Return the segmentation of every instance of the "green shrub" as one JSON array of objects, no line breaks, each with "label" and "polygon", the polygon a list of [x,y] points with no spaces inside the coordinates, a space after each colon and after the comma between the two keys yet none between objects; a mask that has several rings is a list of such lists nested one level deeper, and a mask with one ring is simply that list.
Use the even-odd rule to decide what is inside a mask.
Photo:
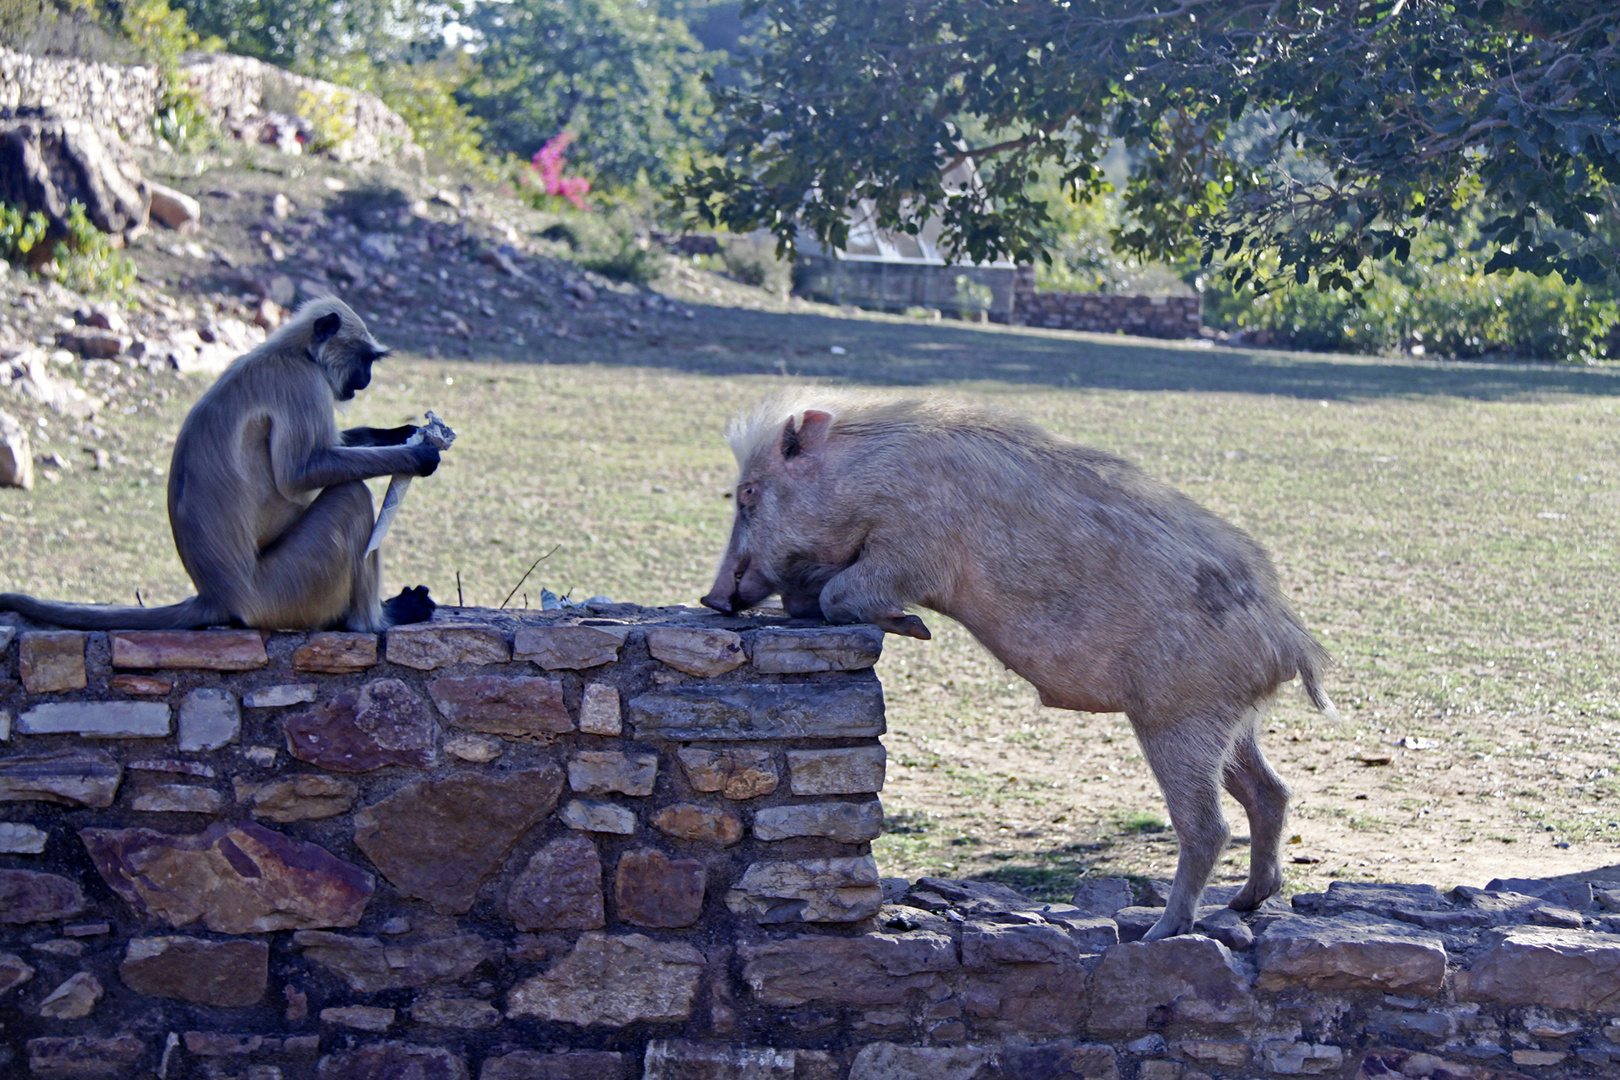
[{"label": "green shrub", "polygon": [[607,243],[594,249],[578,260],[581,266],[611,279],[645,285],[657,278],[662,269],[663,255],[630,232],[619,232]]},{"label": "green shrub", "polygon": [[775,238],[767,235],[751,234],[727,238],[722,247],[722,256],[726,273],[738,282],[779,294],[787,292],[792,286],[791,262],[777,259],[775,252]]},{"label": "green shrub", "polygon": [[358,53],[313,66],[310,73],[349,88],[374,94],[404,119],[418,145],[436,164],[492,175],[493,164],[483,147],[483,121],[471,115],[455,96],[472,74],[471,61],[458,52],[451,59],[415,64],[399,61],[380,63]]},{"label": "green shrub", "polygon": [[1616,297],[1580,284],[1570,285],[1555,275],[1542,277],[1521,273],[1483,275],[1481,259],[1457,242],[1461,238],[1432,234],[1415,243],[1408,263],[1383,263],[1373,270],[1370,285],[1359,298],[1337,290],[1323,292],[1311,287],[1288,286],[1260,296],[1246,289],[1235,294],[1217,287],[1206,294],[1206,323],[1265,335],[1271,343],[1295,348],[1385,354],[1405,352],[1452,358],[1496,356],[1565,361],[1590,361],[1607,357],[1609,335],[1620,319]]},{"label": "green shrub", "polygon": [[0,203],[0,256],[12,264],[55,279],[68,288],[87,295],[112,295],[122,293],[134,284],[136,272],[133,261],[112,247],[111,241],[88,220],[83,205],[75,201],[70,204],[65,236],[53,240],[48,220],[38,211],[26,213],[8,203]]}]

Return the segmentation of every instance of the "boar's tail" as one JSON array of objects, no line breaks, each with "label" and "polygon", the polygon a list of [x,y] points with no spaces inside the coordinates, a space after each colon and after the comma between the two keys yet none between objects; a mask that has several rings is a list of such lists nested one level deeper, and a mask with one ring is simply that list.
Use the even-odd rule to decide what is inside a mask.
[{"label": "boar's tail", "polygon": [[1319,676],[1320,669],[1330,664],[1330,658],[1321,645],[1306,634],[1307,646],[1304,655],[1297,660],[1298,672],[1307,695],[1313,706],[1331,721],[1339,722],[1341,717],[1333,702],[1320,685]]}]

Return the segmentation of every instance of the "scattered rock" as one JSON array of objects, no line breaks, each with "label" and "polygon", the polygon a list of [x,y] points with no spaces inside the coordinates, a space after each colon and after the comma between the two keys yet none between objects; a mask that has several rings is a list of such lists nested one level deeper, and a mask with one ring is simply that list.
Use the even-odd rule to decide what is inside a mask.
[{"label": "scattered rock", "polygon": [[31,445],[26,428],[7,412],[0,410],[0,487],[15,487],[30,491],[34,485],[34,472]]},{"label": "scattered rock", "polygon": [[151,198],[150,213],[152,217],[171,229],[182,232],[196,232],[201,219],[201,204],[194,198],[166,185],[148,181]]}]

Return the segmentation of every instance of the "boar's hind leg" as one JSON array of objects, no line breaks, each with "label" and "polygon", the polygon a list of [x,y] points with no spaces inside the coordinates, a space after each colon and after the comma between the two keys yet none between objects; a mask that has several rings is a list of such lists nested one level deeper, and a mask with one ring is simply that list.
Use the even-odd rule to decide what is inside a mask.
[{"label": "boar's hind leg", "polygon": [[896,581],[878,560],[867,557],[836,573],[821,590],[820,599],[821,614],[830,623],[870,623],[889,633],[929,640],[931,632],[919,617],[905,613],[903,603],[893,598],[914,594],[915,591]]},{"label": "boar's hind leg", "polygon": [[1248,882],[1230,902],[1231,908],[1251,911],[1281,889],[1280,853],[1291,792],[1265,759],[1258,742],[1260,710],[1254,709],[1235,739],[1225,772],[1225,787],[1244,808],[1249,821],[1251,841],[1251,858]]},{"label": "boar's hind leg", "polygon": [[1220,805],[1221,778],[1232,735],[1231,724],[1208,714],[1170,722],[1131,719],[1139,742],[1166,799],[1179,845],[1178,865],[1164,914],[1143,939],[1156,940],[1189,932],[1195,923],[1198,902],[1208,879],[1229,838],[1229,829]]}]

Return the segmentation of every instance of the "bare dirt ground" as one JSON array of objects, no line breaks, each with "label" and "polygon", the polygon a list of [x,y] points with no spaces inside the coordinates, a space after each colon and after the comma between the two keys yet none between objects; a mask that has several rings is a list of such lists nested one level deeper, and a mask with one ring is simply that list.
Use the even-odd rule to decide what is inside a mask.
[{"label": "bare dirt ground", "polygon": [[[1296,792],[1287,889],[1313,891],[1335,878],[1481,885],[1493,878],[1587,874],[1620,881],[1620,433],[1620,372],[1585,369],[1293,355],[867,315],[777,297],[677,261],[651,289],[586,278],[528,212],[481,192],[471,214],[433,203],[425,215],[398,214],[426,192],[420,183],[390,196],[386,177],[345,175],[333,165],[174,163],[165,175],[203,198],[207,219],[195,237],[155,234],[134,251],[149,290],[166,292],[197,319],[250,311],[264,282],[278,273],[336,288],[401,348],[345,422],[393,424],[431,407],[463,433],[438,475],[416,486],[389,542],[388,579],[429,584],[441,599],[496,605],[538,554],[559,545],[514,603],[538,602],[538,587],[650,604],[696,603],[724,541],[734,467],[721,437],[725,416],[787,380],[942,393],[1011,407],[1062,434],[1127,456],[1245,528],[1270,549],[1297,608],[1339,660],[1326,681],[1345,718],[1326,722],[1285,686],[1268,723],[1266,751]],[[1160,798],[1123,718],[1051,711],[955,626],[932,616],[933,642],[891,638],[880,666],[889,705],[888,832],[873,845],[885,874],[994,878],[1057,900],[1083,875],[1170,876],[1177,848]],[[64,461],[33,493],[0,489],[0,586],[74,599],[167,602],[190,591],[169,545],[161,495],[169,439],[207,380],[128,366],[101,388],[112,400],[94,421],[66,421],[0,389],[0,403],[37,428],[40,452]],[[18,332],[32,341],[61,318],[10,275]],[[1240,881],[1247,863],[1245,822],[1231,804],[1234,840],[1218,879]],[[372,261],[351,248],[363,232],[399,232],[397,258]],[[267,216],[268,199],[285,189],[297,205],[290,221]],[[489,253],[510,243],[525,277],[509,276]]]}]

